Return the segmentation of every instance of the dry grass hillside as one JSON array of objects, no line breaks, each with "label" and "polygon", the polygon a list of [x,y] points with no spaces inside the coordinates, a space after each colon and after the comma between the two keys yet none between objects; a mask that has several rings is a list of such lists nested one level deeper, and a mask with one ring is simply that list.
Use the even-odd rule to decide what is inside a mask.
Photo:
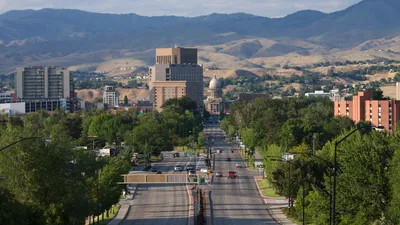
[{"label": "dry grass hillside", "polygon": [[396,98],[396,86],[383,86],[380,88],[383,92],[383,95],[386,96],[387,96],[394,99]]},{"label": "dry grass hillside", "polygon": [[93,102],[95,98],[102,98],[103,96],[101,91],[97,89],[85,89],[81,90],[77,90],[77,97],[86,101]]}]

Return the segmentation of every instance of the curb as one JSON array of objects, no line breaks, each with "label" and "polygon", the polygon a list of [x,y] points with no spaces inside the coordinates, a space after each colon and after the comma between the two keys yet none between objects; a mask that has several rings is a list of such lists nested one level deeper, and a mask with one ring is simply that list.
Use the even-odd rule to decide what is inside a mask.
[{"label": "curb", "polygon": [[214,225],[212,224],[214,224],[213,206],[212,197],[212,191],[208,191],[208,195],[209,211],[209,220],[206,220],[206,222],[211,222],[206,224]]},{"label": "curb", "polygon": [[190,193],[190,190],[187,184],[186,187],[186,188],[189,199],[188,220],[188,225],[194,225],[194,207],[192,203],[193,201],[193,197]]},{"label": "curb", "polygon": [[[268,203],[265,203],[264,199],[263,198],[263,203],[267,205],[267,210],[268,214],[272,217],[273,220],[279,224],[284,225],[284,224],[280,219],[276,218],[275,214],[272,209],[268,206]],[[258,178],[254,177],[257,188],[261,197],[264,198],[276,199],[276,198],[264,196],[257,181],[257,179]]]}]

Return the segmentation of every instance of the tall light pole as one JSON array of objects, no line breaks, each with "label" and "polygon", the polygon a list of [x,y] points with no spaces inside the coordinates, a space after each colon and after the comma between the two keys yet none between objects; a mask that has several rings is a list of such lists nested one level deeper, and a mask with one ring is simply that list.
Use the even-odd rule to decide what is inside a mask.
[{"label": "tall light pole", "polygon": [[29,138],[24,138],[11,143],[5,146],[0,148],[0,152],[20,142],[28,140],[37,139],[42,139],[46,137],[27,137]]},{"label": "tall light pole", "polygon": [[276,156],[266,156],[267,158],[271,158],[271,161],[276,161],[285,162],[289,164],[289,171],[288,175],[289,173],[288,180],[289,178],[288,185],[288,201],[289,211],[290,213],[291,205],[292,205],[291,202],[292,202],[291,199],[291,184],[290,186],[291,182],[291,164],[290,159],[288,160],[283,159],[282,157]]},{"label": "tall light pole", "polygon": [[[304,152],[292,152],[292,153],[297,155],[298,154],[306,155],[317,158],[318,159],[326,164],[329,168],[329,182],[330,186],[329,195],[329,216],[330,214],[329,220],[329,224],[331,224],[332,206],[332,180],[333,168],[332,163],[318,156],[313,154],[314,153]],[[304,193],[303,194],[304,196]],[[304,210],[304,207],[303,208]]]},{"label": "tall light pole", "polygon": [[359,130],[363,130],[363,133],[369,133],[371,130],[371,123],[369,123],[366,125],[365,125],[361,123],[357,124],[357,126],[358,127],[339,140],[337,140],[335,141],[334,150],[334,155],[333,182],[333,202],[331,219],[332,225],[336,225],[336,203],[337,175],[337,146],[354,133]]}]

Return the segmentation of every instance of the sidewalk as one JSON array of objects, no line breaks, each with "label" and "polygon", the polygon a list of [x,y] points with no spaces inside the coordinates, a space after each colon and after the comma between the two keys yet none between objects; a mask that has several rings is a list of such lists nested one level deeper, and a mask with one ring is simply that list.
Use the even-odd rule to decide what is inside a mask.
[{"label": "sidewalk", "polygon": [[[118,225],[125,219],[129,212],[131,204],[132,206],[133,204],[133,200],[135,196],[137,189],[138,185],[131,185],[133,186],[133,190],[131,194],[126,196],[124,199],[120,199],[119,203],[121,206],[117,214],[114,218],[114,219],[109,222],[108,225]],[[147,166],[141,165],[137,166],[136,166],[133,171],[143,171],[146,167]]]},{"label": "sidewalk", "polygon": [[268,211],[272,218],[276,220],[279,224],[286,225],[296,225],[296,224],[289,220],[286,216],[282,211],[281,208],[288,207],[288,201],[286,198],[282,197],[272,197],[264,196],[261,191],[257,181],[257,179],[261,178],[261,176],[256,176],[254,177],[256,184],[256,185],[261,197],[263,198],[263,200],[268,207]]}]

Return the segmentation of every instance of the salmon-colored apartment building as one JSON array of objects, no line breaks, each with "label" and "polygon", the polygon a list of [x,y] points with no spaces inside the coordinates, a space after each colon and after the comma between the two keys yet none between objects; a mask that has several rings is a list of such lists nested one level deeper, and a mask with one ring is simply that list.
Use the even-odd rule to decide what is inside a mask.
[{"label": "salmon-colored apartment building", "polygon": [[360,92],[355,96],[353,96],[353,101],[334,101],[334,116],[346,116],[352,119],[356,124],[360,121],[367,121],[371,122],[373,127],[383,127],[388,132],[394,132],[396,129],[396,124],[399,119],[400,121],[400,101],[396,100],[372,100],[373,92]]}]

